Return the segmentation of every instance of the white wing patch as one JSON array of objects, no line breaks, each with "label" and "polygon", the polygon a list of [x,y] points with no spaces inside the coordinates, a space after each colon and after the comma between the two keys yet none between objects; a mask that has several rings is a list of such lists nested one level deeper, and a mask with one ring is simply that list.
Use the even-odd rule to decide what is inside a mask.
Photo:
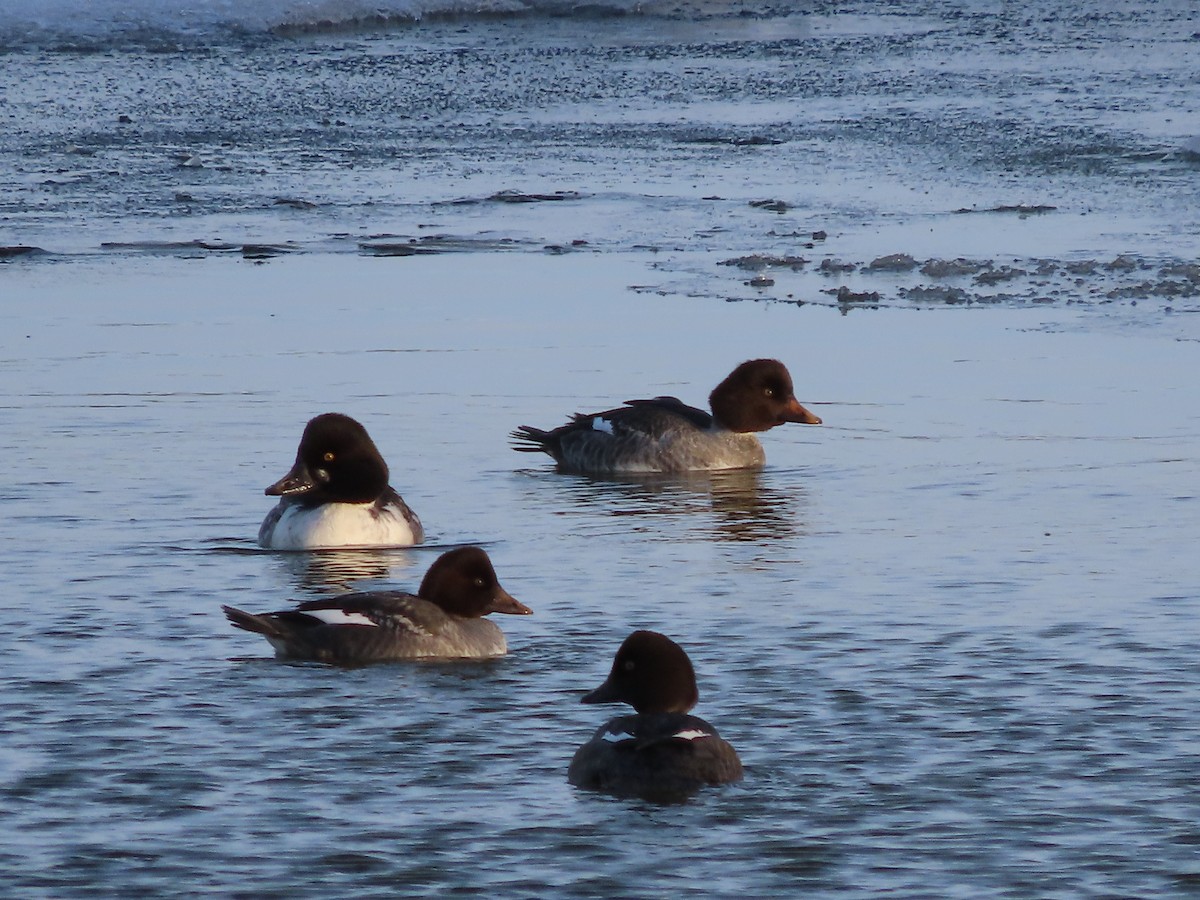
[{"label": "white wing patch", "polygon": [[631,740],[635,737],[631,734],[622,732],[614,732],[606,731],[602,736],[603,740],[608,742],[617,743]]},{"label": "white wing patch", "polygon": [[305,610],[304,614],[329,625],[362,625],[378,627],[376,622],[359,612],[349,612],[344,609],[327,609]]},{"label": "white wing patch", "polygon": [[592,430],[609,434],[613,434],[613,425],[610,421],[597,416],[592,418]]},{"label": "white wing patch", "polygon": [[674,739],[687,740],[695,740],[705,738],[709,736],[708,732],[698,729],[690,729],[678,732],[672,736]]}]

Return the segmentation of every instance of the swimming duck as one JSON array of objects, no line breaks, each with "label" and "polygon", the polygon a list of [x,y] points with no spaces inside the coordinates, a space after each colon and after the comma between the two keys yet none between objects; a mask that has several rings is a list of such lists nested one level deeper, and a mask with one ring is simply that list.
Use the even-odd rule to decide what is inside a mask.
[{"label": "swimming duck", "polygon": [[688,714],[699,698],[692,663],[684,650],[668,637],[654,631],[634,631],[619,648],[606,682],[582,698],[583,703],[627,702],[637,713],[614,718],[599,728],[591,739],[577,750],[568,768],[568,782],[579,787],[658,800],[681,799],[705,785],[716,785],[740,780],[744,771],[737,753],[707,721]]},{"label": "swimming duck", "polygon": [[373,547],[404,547],[422,542],[424,534],[420,520],[388,482],[389,468],[364,427],[350,416],[328,412],[311,419],[304,429],[293,468],[281,479],[265,489],[265,494],[282,498],[261,524],[257,540],[262,547],[278,550],[304,550]]},{"label": "swimming duck", "polygon": [[755,434],[785,423],[821,424],[821,419],[802,406],[795,398],[791,376],[782,362],[771,359],[755,359],[740,364],[709,395],[711,414],[687,405],[673,397],[628,401],[625,405],[599,413],[575,414],[569,423],[549,431],[522,425],[511,433],[516,451],[544,452],[553,457],[562,469],[583,474],[608,475],[733,469],[763,466],[764,450]]},{"label": "swimming duck", "polygon": [[504,634],[496,624],[484,618],[489,612],[528,615],[533,611],[506,592],[499,583],[488,554],[479,547],[464,547],[442,554],[428,570],[416,595],[395,591],[360,592],[301,603],[294,609],[255,615],[228,605],[222,608],[230,622],[238,628],[263,635],[282,658],[310,660],[346,666],[394,660],[426,658],[487,658],[502,656],[508,651]]}]

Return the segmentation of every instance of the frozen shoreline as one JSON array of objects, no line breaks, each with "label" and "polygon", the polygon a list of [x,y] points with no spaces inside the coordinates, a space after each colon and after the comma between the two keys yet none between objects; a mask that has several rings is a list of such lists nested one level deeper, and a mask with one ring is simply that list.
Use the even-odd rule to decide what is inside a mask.
[{"label": "frozen shoreline", "polygon": [[[1194,128],[1199,61],[1186,27],[1187,7],[1161,3],[1132,17],[1105,7],[1079,25],[1059,3],[1042,0],[1014,19],[1002,10],[925,3],[908,15],[872,15],[867,7],[780,18],[666,22],[641,18],[478,20],[377,33],[170,52],[124,49],[92,53],[4,53],[6,73],[22,89],[6,98],[13,128],[0,131],[0,246],[31,245],[60,254],[95,253],[102,246],[200,242],[288,247],[309,252],[343,252],[371,239],[419,241],[430,234],[537,249],[583,241],[597,251],[720,252],[730,256],[795,256],[809,233],[825,231],[828,255],[861,265],[892,254],[941,259],[1100,261],[1129,256],[1160,265],[1195,264],[1200,195]],[[1029,217],[983,210],[1053,208]],[[556,197],[563,202],[513,203],[513,197]]]},{"label": "frozen shoreline", "polygon": [[[37,269],[71,279],[98,266],[114,264],[135,269],[150,260],[189,260],[194,273],[223,259],[285,267],[289,259],[306,258],[319,266],[322,259],[341,271],[348,260],[386,260],[402,278],[414,258],[452,257],[462,266],[486,272],[502,257],[519,256],[536,268],[538,256],[572,256],[591,261],[600,256],[631,272],[626,289],[641,293],[687,297],[699,300],[828,306],[847,311],[889,308],[937,309],[942,307],[983,306],[1018,308],[1028,305],[1070,307],[1136,327],[1163,326],[1182,339],[1200,340],[1200,325],[1190,314],[1200,312],[1200,261],[1151,259],[1123,254],[1110,258],[918,258],[904,252],[887,253],[879,243],[872,259],[853,259],[828,252],[837,241],[818,231],[789,254],[752,253],[740,256],[698,251],[607,251],[591,247],[586,241],[538,246],[502,240],[437,234],[376,236],[367,241],[343,240],[332,254],[328,245],[317,252],[286,243],[134,242],[104,247],[99,252],[60,256],[30,247],[0,247],[0,278],[19,291],[21,269]],[[871,251],[860,239],[859,249]],[[622,261],[639,260],[633,267]]]}]

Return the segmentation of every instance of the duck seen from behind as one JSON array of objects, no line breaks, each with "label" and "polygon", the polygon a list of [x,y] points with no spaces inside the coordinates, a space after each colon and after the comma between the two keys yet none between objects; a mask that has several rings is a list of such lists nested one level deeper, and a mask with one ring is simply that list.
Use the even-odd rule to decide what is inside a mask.
[{"label": "duck seen from behind", "polygon": [[741,363],[709,395],[711,414],[670,397],[628,401],[622,406],[602,412],[574,415],[569,423],[549,431],[522,425],[511,433],[516,451],[544,452],[554,458],[561,469],[582,474],[607,475],[708,471],[759,467],[765,463],[765,454],[756,434],[786,423],[819,424],[823,421],[795,399],[792,378],[782,362],[772,359],[756,359]]},{"label": "duck seen from behind", "polygon": [[360,592],[301,603],[294,609],[256,615],[230,606],[222,607],[229,621],[238,628],[265,636],[280,658],[316,661],[344,666],[405,659],[444,658],[492,658],[507,653],[506,637],[496,624],[484,618],[489,612],[528,615],[533,611],[510,595],[499,583],[487,552],[477,547],[463,547],[442,554],[428,570],[416,595],[395,591]]},{"label": "duck seen from behind", "polygon": [[262,547],[277,550],[305,550],[374,547],[401,547],[421,543],[425,535],[419,518],[389,484],[389,471],[386,463],[364,427],[353,418],[337,413],[325,413],[309,420],[303,432],[293,467],[283,478],[265,489],[265,495],[281,497],[277,505],[268,513],[259,530],[258,541]]},{"label": "duck seen from behind", "polygon": [[708,722],[689,714],[699,698],[692,663],[684,650],[671,639],[657,632],[641,630],[633,632],[620,646],[606,682],[582,698],[583,703],[627,702],[636,713],[615,718],[599,728],[591,739],[577,750],[568,767],[568,781],[575,786],[621,795],[668,801],[683,799],[701,787],[739,781],[744,773],[737,753]]}]

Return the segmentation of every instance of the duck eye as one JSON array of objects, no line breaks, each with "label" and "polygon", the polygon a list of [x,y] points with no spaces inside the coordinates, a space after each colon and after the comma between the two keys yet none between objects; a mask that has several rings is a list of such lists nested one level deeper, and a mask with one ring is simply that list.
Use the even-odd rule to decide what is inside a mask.
[{"label": "duck eye", "polygon": [[623,665],[623,669],[627,672],[632,672],[635,668],[635,664],[633,660],[626,660]]},{"label": "duck eye", "polygon": [[328,451],[324,453],[323,458],[325,462],[332,462],[335,458],[336,454],[332,451]]},{"label": "duck eye", "polygon": [[769,397],[773,397],[775,393],[774,389],[768,387],[764,389],[765,396]]},{"label": "duck eye", "polygon": [[478,577],[474,579],[474,584],[476,588],[481,588],[485,587],[485,581],[482,577]]}]

